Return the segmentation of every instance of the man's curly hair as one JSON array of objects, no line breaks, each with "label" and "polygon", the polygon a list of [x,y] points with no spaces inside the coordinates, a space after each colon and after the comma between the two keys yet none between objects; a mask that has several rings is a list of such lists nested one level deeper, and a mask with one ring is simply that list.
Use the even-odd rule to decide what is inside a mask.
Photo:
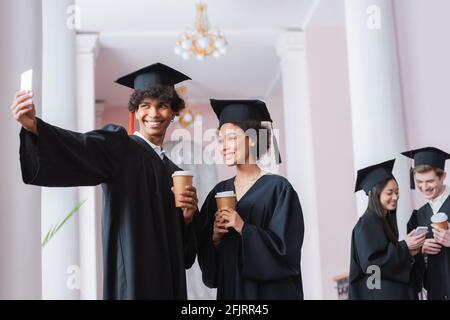
[{"label": "man's curly hair", "polygon": [[130,112],[136,112],[143,100],[148,99],[155,99],[163,103],[168,103],[173,111],[178,114],[185,107],[185,103],[183,99],[179,96],[174,87],[168,86],[155,86],[151,88],[143,90],[136,90],[131,96],[128,104],[128,108]]}]

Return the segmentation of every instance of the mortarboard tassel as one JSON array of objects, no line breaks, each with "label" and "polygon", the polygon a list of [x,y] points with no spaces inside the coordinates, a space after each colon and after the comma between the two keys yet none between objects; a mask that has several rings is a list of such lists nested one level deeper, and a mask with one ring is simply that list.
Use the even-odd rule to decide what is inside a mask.
[{"label": "mortarboard tassel", "polygon": [[130,112],[129,115],[129,120],[128,131],[129,135],[133,135],[135,131],[134,122],[135,117],[135,113],[134,112]]},{"label": "mortarboard tassel", "polygon": [[274,148],[275,163],[278,164],[278,165],[282,163],[281,156],[278,143],[275,135],[273,129],[273,124],[270,122],[269,121],[269,126],[272,137],[273,148]]},{"label": "mortarboard tassel", "polygon": [[274,134],[273,139],[274,150],[275,156],[276,164],[281,164],[282,162],[281,157],[277,140]]},{"label": "mortarboard tassel", "polygon": [[413,191],[415,188],[415,184],[414,173],[414,169],[412,166],[410,169],[410,187]]}]

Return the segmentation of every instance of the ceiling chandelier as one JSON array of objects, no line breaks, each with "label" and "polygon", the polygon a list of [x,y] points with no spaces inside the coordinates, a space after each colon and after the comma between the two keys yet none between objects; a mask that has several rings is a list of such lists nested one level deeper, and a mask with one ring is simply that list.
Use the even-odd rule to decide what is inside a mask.
[{"label": "ceiling chandelier", "polygon": [[217,29],[210,29],[210,27],[207,15],[207,7],[206,3],[199,1],[196,5],[196,10],[197,12],[195,26],[195,30],[187,30],[180,35],[175,47],[175,54],[180,55],[183,59],[187,60],[194,56],[199,60],[202,60],[206,57],[211,55],[216,58],[218,58],[227,53],[227,41],[223,34]]}]

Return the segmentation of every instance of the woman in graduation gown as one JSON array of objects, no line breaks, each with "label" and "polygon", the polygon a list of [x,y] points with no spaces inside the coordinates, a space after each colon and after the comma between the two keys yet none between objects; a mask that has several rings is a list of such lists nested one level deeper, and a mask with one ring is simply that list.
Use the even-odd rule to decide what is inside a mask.
[{"label": "woman in graduation gown", "polygon": [[165,132],[177,112],[184,107],[184,102],[176,93],[174,85],[189,78],[181,73],[164,65],[157,63],[116,80],[120,84],[135,89],[129,103],[129,109],[139,122],[140,130],[129,136],[124,128],[113,125],[86,133],[78,133],[53,126],[36,117],[30,94],[25,92],[18,93],[12,106],[12,112],[15,118],[22,126],[20,137],[20,159],[24,183],[40,186],[56,187],[91,186],[102,184],[104,209],[102,222],[103,230],[104,299],[187,299],[185,268],[190,267],[195,259],[195,234],[190,222],[196,209],[195,187],[186,191],[183,210],[176,209],[172,192],[171,173],[178,169],[162,152],[161,147]]},{"label": "woman in graduation gown", "polygon": [[369,198],[368,207],[355,226],[352,233],[349,290],[349,299],[354,300],[360,300],[379,299],[386,300],[415,299],[414,286],[412,279],[412,265],[414,261],[414,257],[419,251],[425,240],[425,234],[415,235],[415,230],[411,231],[402,242],[398,240],[398,231],[396,219],[396,212],[399,195],[399,189],[392,172],[395,160],[391,160],[386,162],[365,168],[358,171],[355,191],[364,190]]},{"label": "woman in graduation gown", "polygon": [[[304,230],[302,211],[297,193],[286,179],[280,176],[263,172],[255,162],[268,149],[271,133],[261,125],[262,121],[271,121],[266,105],[260,100],[211,100],[212,106],[219,119],[219,138],[221,142],[221,151],[227,165],[236,167],[236,176],[217,184],[209,194],[196,220],[201,234],[198,238],[198,259],[202,272],[204,282],[208,287],[217,288],[217,299],[302,299],[303,295],[300,262]],[[236,210],[229,208],[218,211],[215,198],[216,192],[235,191],[237,198]],[[273,139],[277,159],[279,159],[277,144]]]}]

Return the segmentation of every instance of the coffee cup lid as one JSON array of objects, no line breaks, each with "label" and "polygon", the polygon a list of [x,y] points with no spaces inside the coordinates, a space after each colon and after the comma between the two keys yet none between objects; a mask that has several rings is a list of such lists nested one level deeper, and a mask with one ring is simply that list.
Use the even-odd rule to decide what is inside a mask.
[{"label": "coffee cup lid", "polygon": [[172,177],[179,176],[191,176],[193,177],[194,175],[195,174],[191,171],[175,171],[172,175]]},{"label": "coffee cup lid", "polygon": [[436,223],[438,223],[443,222],[448,220],[448,216],[444,213],[442,212],[434,214],[431,218],[431,222]]},{"label": "coffee cup lid", "polygon": [[234,197],[236,196],[234,191],[226,191],[222,192],[218,192],[215,197],[217,198],[226,197]]}]

